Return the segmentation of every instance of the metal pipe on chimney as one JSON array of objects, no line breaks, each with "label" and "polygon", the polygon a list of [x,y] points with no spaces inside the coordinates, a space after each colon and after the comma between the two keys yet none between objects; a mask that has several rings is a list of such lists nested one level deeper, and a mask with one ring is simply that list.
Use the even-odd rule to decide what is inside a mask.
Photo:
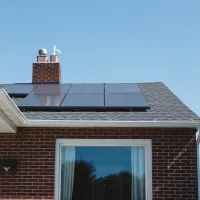
[{"label": "metal pipe on chimney", "polygon": [[37,57],[37,62],[48,62],[47,51],[47,50],[43,48],[39,50],[39,55]]}]

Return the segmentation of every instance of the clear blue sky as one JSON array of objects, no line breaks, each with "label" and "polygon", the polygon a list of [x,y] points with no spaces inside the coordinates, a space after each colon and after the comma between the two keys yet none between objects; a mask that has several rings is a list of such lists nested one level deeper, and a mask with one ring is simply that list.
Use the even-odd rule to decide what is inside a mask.
[{"label": "clear blue sky", "polygon": [[24,0],[1,0],[0,3],[0,50],[0,67],[1,71],[0,76],[0,83],[25,82],[31,82],[32,62],[36,60],[36,56],[39,48],[46,48],[51,54],[54,43],[62,52],[60,59],[62,66],[62,72],[63,82],[141,82],[162,81],[180,98],[193,110],[200,115],[200,0],[102,0],[36,0],[32,1]]}]

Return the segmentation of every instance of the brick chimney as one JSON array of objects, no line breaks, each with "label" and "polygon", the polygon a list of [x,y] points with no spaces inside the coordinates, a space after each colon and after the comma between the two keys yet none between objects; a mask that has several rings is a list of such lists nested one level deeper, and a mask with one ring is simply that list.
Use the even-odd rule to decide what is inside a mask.
[{"label": "brick chimney", "polygon": [[61,68],[59,60],[57,55],[51,55],[50,58],[50,63],[48,60],[47,54],[47,50],[45,49],[41,49],[39,50],[39,54],[37,57],[37,62],[35,62],[33,63],[32,80],[33,83],[60,83],[61,81]]}]

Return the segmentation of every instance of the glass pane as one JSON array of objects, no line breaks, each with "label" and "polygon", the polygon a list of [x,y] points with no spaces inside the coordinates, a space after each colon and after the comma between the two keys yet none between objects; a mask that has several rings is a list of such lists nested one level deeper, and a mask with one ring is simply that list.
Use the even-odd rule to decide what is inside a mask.
[{"label": "glass pane", "polygon": [[62,147],[61,174],[61,200],[145,200],[145,149],[143,146],[139,147],[127,147],[123,146],[109,147],[72,147],[66,146]]}]

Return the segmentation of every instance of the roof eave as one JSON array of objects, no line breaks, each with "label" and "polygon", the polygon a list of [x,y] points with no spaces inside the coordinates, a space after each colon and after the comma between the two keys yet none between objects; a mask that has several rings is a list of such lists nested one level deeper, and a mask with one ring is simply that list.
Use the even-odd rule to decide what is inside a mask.
[{"label": "roof eave", "polygon": [[199,128],[200,126],[200,122],[186,121],[113,121],[87,120],[27,120],[27,123],[24,125],[27,127],[144,127],[148,128],[152,127],[157,128]]},{"label": "roof eave", "polygon": [[8,117],[0,110],[0,134],[1,132],[6,133],[16,133],[16,129],[17,129],[16,127]]},{"label": "roof eave", "polygon": [[[4,89],[0,90],[0,111],[2,111],[1,115],[0,116],[0,120],[3,120],[3,123],[7,124],[8,127],[6,132],[10,132],[11,130],[15,132],[17,127],[143,127],[166,128],[200,128],[200,122],[192,121],[193,120],[183,121],[129,121],[112,121],[102,120],[104,121],[96,120],[30,120],[26,118],[6,92]],[[1,130],[0,128],[0,132],[2,132]]]},{"label": "roof eave", "polygon": [[4,89],[1,89],[0,92],[0,109],[1,111],[0,116],[0,120],[3,121],[4,121],[4,127],[3,131],[0,128],[0,132],[12,132],[16,132],[17,127],[25,124],[26,122],[26,118],[13,101],[9,96]]}]

